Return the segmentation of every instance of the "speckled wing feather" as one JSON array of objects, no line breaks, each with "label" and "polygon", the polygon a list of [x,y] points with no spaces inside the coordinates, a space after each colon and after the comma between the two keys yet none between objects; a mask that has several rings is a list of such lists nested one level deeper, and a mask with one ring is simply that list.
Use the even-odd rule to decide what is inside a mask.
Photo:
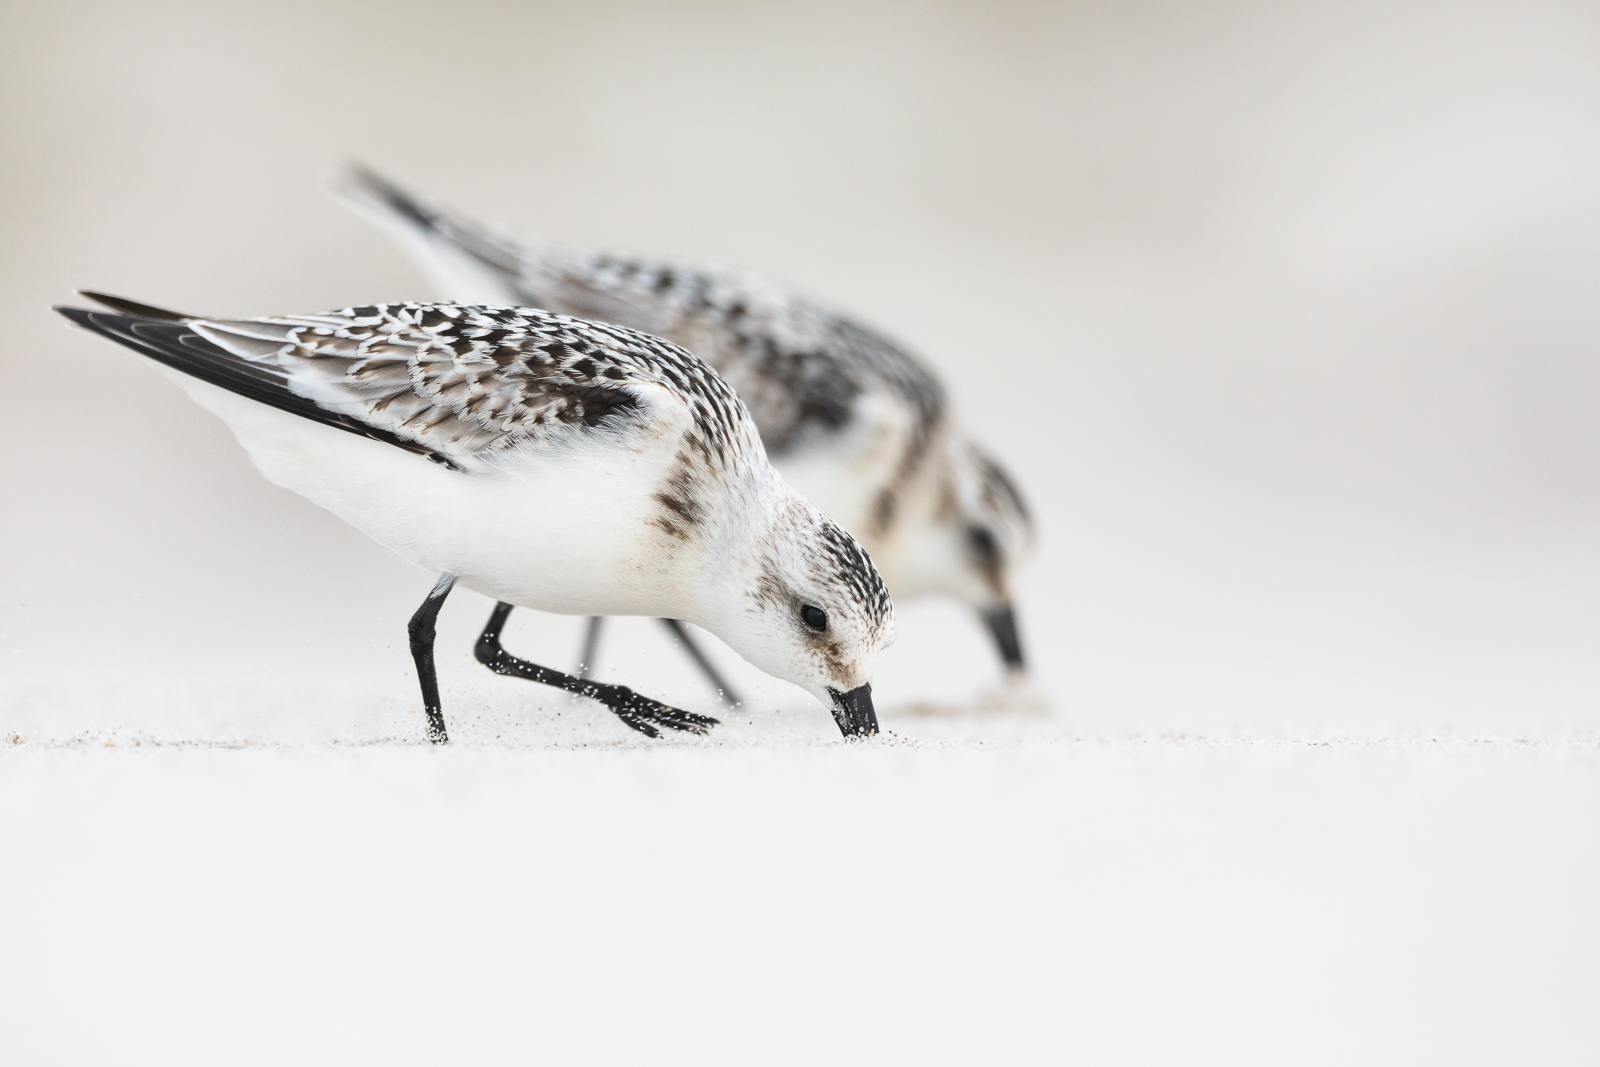
[{"label": "speckled wing feather", "polygon": [[315,315],[232,320],[190,317],[95,294],[85,295],[132,315],[61,308],[74,321],[178,369],[282,409],[414,451],[461,470],[478,469],[495,455],[588,432],[623,432],[651,421],[664,395],[684,404],[711,458],[727,459],[759,444],[736,395],[705,363],[669,342],[624,328],[530,309],[433,303],[378,304]]},{"label": "speckled wing feather", "polygon": [[348,173],[340,194],[408,239],[431,242],[487,280],[497,299],[620,324],[673,340],[708,362],[733,385],[751,413],[770,454],[778,456],[805,443],[810,433],[834,431],[851,421],[853,404],[865,393],[884,392],[909,414],[907,452],[914,456],[947,412],[946,396],[939,383],[917,359],[890,340],[763,277],[746,272],[700,269],[647,259],[561,249],[521,241],[450,214],[420,200],[369,171],[357,168]]},{"label": "speckled wing feather", "polygon": [[651,260],[598,253],[529,251],[522,258],[519,286],[531,304],[569,313],[586,313],[667,337],[695,351],[728,377],[751,410],[769,450],[778,455],[805,442],[808,432],[836,429],[851,421],[854,402],[864,393],[884,391],[911,414],[910,439],[918,447],[946,412],[943,388],[915,358],[883,336],[760,277],[736,272],[709,272]]}]

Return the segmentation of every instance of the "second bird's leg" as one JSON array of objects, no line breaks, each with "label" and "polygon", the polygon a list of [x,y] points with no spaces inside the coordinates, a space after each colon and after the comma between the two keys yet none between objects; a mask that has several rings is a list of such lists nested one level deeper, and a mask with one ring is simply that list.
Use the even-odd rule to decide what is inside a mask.
[{"label": "second bird's leg", "polygon": [[713,664],[679,620],[664,618],[659,620],[683,646],[689,655],[716,690],[723,701],[730,707],[734,707],[741,703],[741,699],[726,682]]},{"label": "second bird's leg", "polygon": [[599,641],[605,616],[590,616],[587,621],[584,644],[576,676],[586,680],[592,677],[595,671]]},{"label": "second bird's leg", "polygon": [[[726,682],[679,620],[663,618],[659,620],[681,644],[724,702],[731,708],[741,703],[741,699]],[[578,674],[579,679],[587,679],[592,676],[597,657],[598,647],[604,617],[594,616],[589,618],[585,638],[584,649],[579,663]]]},{"label": "second bird's leg", "polygon": [[514,606],[506,602],[498,602],[475,646],[476,658],[494,672],[557,687],[598,701],[610,708],[628,726],[650,737],[659,736],[658,726],[698,734],[706,733],[720,720],[678,709],[638,694],[625,686],[601,683],[556,671],[518,658],[505,651],[500,642],[501,631]]}]

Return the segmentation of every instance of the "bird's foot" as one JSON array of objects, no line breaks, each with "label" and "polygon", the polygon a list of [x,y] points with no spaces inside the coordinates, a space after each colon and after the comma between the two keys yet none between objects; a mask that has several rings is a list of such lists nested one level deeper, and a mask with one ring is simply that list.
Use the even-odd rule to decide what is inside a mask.
[{"label": "bird's foot", "polygon": [[658,737],[660,727],[701,735],[708,733],[710,728],[720,724],[719,719],[682,710],[641,695],[623,685],[591,683],[592,690],[584,693],[606,705],[629,727],[650,737]]}]

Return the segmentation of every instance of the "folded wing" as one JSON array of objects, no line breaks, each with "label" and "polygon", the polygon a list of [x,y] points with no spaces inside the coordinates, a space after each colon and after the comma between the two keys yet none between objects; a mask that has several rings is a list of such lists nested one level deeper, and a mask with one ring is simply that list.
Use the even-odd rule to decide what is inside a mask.
[{"label": "folded wing", "polygon": [[116,298],[85,293],[115,311],[58,308],[70,320],[174,368],[271,406],[405,449],[457,469],[474,470],[494,455],[523,445],[589,433],[622,431],[650,419],[651,398],[666,394],[680,397],[697,420],[710,419],[730,432],[743,414],[730,389],[703,363],[669,343],[630,330],[527,309],[435,303],[380,304],[315,315],[233,320],[186,316]]}]

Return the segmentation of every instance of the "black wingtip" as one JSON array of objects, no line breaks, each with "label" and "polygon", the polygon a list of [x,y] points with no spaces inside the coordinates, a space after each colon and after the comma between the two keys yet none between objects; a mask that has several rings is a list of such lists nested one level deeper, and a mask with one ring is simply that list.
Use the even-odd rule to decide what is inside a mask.
[{"label": "black wingtip", "polygon": [[352,158],[345,160],[342,179],[358,184],[364,185],[372,188],[389,190],[394,188],[393,184],[376,170],[361,160]]},{"label": "black wingtip", "polygon": [[86,328],[91,325],[89,317],[91,313],[86,309],[65,305],[52,305],[51,310],[63,316],[75,324]]},{"label": "black wingtip", "polygon": [[197,317],[90,290],[81,289],[77,291],[79,295],[112,310],[132,317],[180,323]]},{"label": "black wingtip", "polygon": [[433,230],[439,225],[439,215],[412,195],[364,163],[353,160],[346,164],[343,174],[333,187],[336,193],[348,191],[366,199],[380,203],[386,208],[422,229]]}]

